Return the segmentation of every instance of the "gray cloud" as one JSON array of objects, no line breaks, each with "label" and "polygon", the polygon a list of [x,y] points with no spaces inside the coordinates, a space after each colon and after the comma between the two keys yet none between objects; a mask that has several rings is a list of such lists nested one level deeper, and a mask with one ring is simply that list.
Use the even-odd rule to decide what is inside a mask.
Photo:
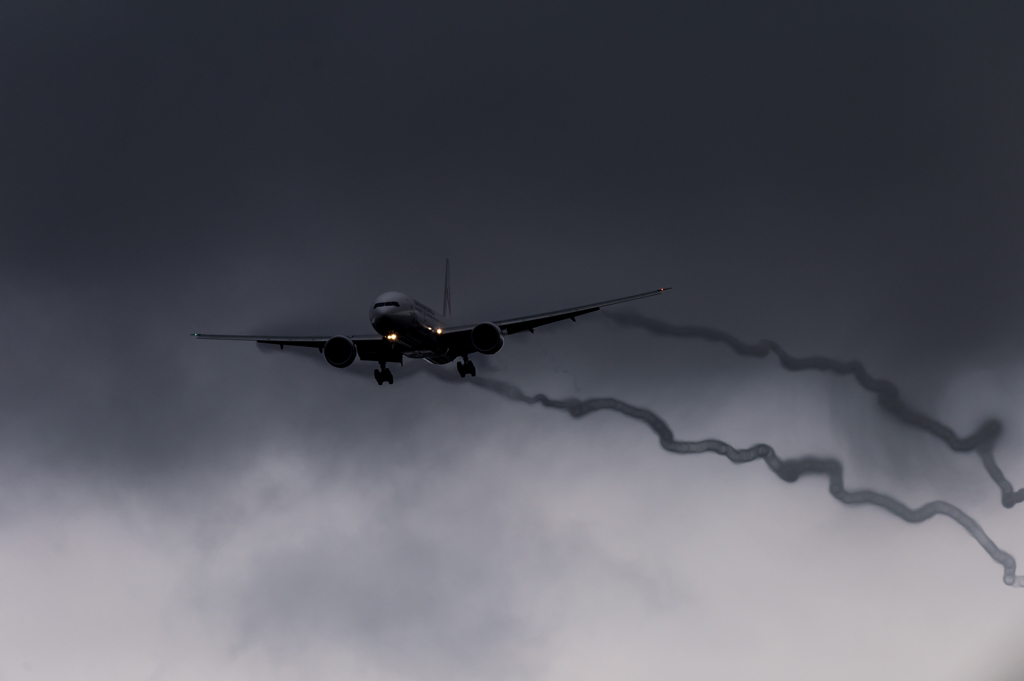
[{"label": "gray cloud", "polygon": [[[484,379],[472,383],[513,400],[563,410],[577,419],[599,410],[610,410],[643,422],[655,432],[663,449],[676,454],[716,453],[736,464],[764,460],[773,473],[786,482],[795,482],[805,475],[824,475],[829,479],[829,493],[844,504],[869,504],[880,507],[910,523],[918,523],[938,515],[949,517],[964,528],[994,560],[1004,567],[1003,582],[1010,586],[1024,586],[1024,577],[1016,575],[1016,559],[998,547],[975,520],[954,505],[943,501],[934,501],[914,509],[887,495],[870,490],[850,491],[843,483],[843,465],[835,458],[816,456],[781,459],[770,445],[760,444],[741,449],[715,439],[692,442],[677,440],[664,420],[653,412],[613,398],[602,398],[557,400],[543,394],[527,395],[512,384]],[[980,440],[986,446],[982,458],[990,475],[1003,483],[1007,482],[992,460],[991,451],[992,427],[981,431],[983,437],[971,437],[965,444]],[[898,394],[892,384],[886,384],[890,389],[881,391],[893,407]],[[688,330],[671,329],[665,334],[676,336],[697,335]],[[779,353],[788,369],[797,363],[783,353]],[[924,425],[924,417],[906,419],[914,425]],[[901,415],[914,414],[901,403]],[[957,437],[954,449],[965,449]],[[707,329],[701,329],[703,337],[710,335]],[[809,364],[828,364],[823,361]],[[976,444],[969,449],[982,447]]]}]

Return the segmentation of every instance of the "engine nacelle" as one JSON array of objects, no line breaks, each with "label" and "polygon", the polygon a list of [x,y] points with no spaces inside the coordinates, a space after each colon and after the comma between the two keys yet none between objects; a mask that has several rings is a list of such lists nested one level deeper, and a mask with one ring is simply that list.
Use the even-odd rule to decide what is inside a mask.
[{"label": "engine nacelle", "polygon": [[500,328],[496,325],[490,322],[486,322],[478,325],[471,330],[470,339],[474,350],[483,354],[493,354],[499,351],[503,345],[503,339]]},{"label": "engine nacelle", "polygon": [[342,336],[337,336],[328,340],[324,346],[323,350],[323,354],[328,363],[337,368],[343,368],[351,365],[357,356],[357,349],[355,343],[349,338]]}]

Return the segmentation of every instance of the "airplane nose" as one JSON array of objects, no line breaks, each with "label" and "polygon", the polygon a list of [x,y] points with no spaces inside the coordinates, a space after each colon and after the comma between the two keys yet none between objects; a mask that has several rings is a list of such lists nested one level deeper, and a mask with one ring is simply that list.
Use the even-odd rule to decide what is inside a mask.
[{"label": "airplane nose", "polygon": [[384,308],[371,309],[369,314],[371,325],[378,333],[385,333],[390,330],[392,326],[391,311]]}]

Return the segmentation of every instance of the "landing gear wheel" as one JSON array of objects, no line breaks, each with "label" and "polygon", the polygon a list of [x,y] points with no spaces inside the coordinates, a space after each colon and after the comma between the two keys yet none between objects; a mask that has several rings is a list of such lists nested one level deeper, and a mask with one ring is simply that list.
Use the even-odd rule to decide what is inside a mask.
[{"label": "landing gear wheel", "polygon": [[387,381],[389,384],[393,384],[394,381],[392,372],[388,369],[384,369],[382,373],[382,379]]},{"label": "landing gear wheel", "polygon": [[461,361],[457,363],[457,369],[460,376],[464,378],[465,377],[467,372],[465,367]]},{"label": "landing gear wheel", "polygon": [[379,369],[374,369],[374,377],[378,385],[382,385],[385,379]]},{"label": "landing gear wheel", "polygon": [[472,361],[467,361],[465,368],[465,371],[469,374],[474,377],[476,376],[475,366]]}]

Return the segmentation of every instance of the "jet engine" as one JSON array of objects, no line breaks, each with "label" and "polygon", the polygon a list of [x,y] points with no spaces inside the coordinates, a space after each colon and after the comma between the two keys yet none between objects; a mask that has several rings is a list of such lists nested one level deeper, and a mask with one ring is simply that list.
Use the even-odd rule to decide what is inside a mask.
[{"label": "jet engine", "polygon": [[342,336],[337,336],[329,339],[325,344],[323,350],[323,354],[328,363],[337,368],[343,368],[351,365],[357,356],[357,349],[355,343],[349,338]]},{"label": "jet engine", "polygon": [[497,352],[503,347],[503,339],[500,328],[493,323],[485,322],[474,327],[470,335],[471,343],[475,351],[489,355]]}]

